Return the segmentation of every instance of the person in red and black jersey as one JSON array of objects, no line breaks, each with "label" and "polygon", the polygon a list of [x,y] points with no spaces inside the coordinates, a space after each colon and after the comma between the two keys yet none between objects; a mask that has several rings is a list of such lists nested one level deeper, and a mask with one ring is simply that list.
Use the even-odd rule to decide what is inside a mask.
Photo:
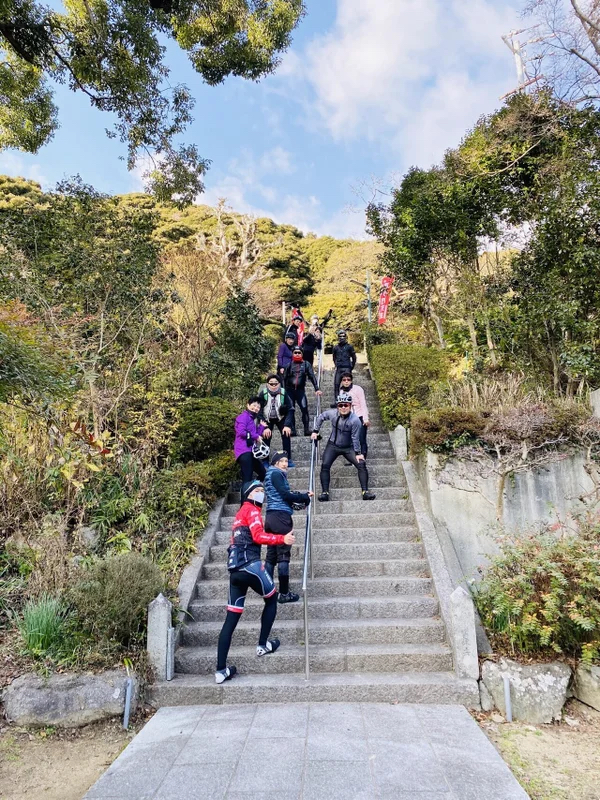
[{"label": "person in red and black jersey", "polygon": [[278,639],[268,640],[277,612],[277,591],[272,578],[261,559],[261,545],[292,545],[296,541],[292,532],[284,535],[265,533],[260,510],[264,501],[264,485],[258,481],[251,481],[242,491],[242,505],[234,520],[230,545],[228,549],[228,568],[230,575],[229,595],[226,618],[219,637],[215,681],[220,684],[234,676],[237,671],[235,666],[226,664],[233,634],[243,611],[249,587],[263,597],[265,604],[261,618],[261,627],[257,651],[257,657],[273,653],[281,646]]}]

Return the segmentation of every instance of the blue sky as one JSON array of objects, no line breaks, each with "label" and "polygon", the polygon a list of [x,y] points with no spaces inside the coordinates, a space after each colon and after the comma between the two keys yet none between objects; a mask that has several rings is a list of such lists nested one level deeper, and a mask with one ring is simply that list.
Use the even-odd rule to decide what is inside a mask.
[{"label": "blue sky", "polygon": [[[465,131],[482,115],[500,106],[499,97],[515,86],[514,60],[500,37],[514,27],[523,27],[518,15],[519,1],[489,0],[307,0],[307,12],[277,73],[257,84],[232,78],[219,87],[205,87],[182,53],[172,46],[167,54],[173,81],[187,83],[196,99],[195,120],[182,139],[197,144],[201,155],[213,161],[206,178],[206,193],[197,200],[213,204],[223,196],[236,210],[263,215],[321,234],[364,238],[364,207],[375,186],[386,189],[413,164],[426,167],[440,159],[445,149],[457,145]],[[85,98],[58,87],[61,127],[51,143],[34,156],[11,151],[0,152],[0,172],[34,178],[48,188],[64,177],[77,174],[100,190],[113,193],[141,190],[142,165],[131,174],[120,159],[126,148],[105,136],[106,116],[90,108]]]}]

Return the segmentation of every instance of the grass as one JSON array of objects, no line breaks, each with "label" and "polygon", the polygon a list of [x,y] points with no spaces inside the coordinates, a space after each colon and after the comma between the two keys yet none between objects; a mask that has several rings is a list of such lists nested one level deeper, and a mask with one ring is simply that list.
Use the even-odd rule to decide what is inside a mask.
[{"label": "grass", "polygon": [[16,623],[24,645],[28,653],[35,657],[48,655],[55,656],[59,655],[64,651],[68,636],[68,610],[60,600],[47,595],[43,595],[39,598],[28,602],[23,609],[22,615]]}]

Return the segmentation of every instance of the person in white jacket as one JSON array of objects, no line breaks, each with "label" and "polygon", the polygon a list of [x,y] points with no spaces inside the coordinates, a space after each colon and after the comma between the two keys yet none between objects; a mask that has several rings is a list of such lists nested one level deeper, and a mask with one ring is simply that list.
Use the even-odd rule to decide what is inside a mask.
[{"label": "person in white jacket", "polygon": [[352,412],[356,414],[360,419],[362,424],[360,435],[361,451],[363,456],[366,458],[368,450],[367,439],[367,430],[370,425],[368,408],[365,395],[363,388],[353,382],[352,372],[348,371],[342,374],[340,383],[341,391],[352,395]]}]

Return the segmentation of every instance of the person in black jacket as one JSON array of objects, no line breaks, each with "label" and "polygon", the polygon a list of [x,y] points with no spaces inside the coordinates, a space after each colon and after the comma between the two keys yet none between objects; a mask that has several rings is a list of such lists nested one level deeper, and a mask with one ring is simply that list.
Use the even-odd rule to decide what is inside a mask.
[{"label": "person in black jacket", "polygon": [[334,380],[334,400],[336,400],[340,390],[341,377],[344,372],[353,372],[357,358],[354,348],[348,341],[346,330],[340,330],[338,333],[338,344],[333,347],[333,360],[336,370]]},{"label": "person in black jacket", "polygon": [[[321,395],[315,375],[311,365],[304,360],[302,348],[295,346],[292,355],[292,362],[286,369],[284,373],[284,385],[292,401],[295,410],[296,404],[300,407],[305,437],[310,435],[308,406],[305,389],[307,379],[311,381],[317,395]],[[296,436],[295,412],[292,427],[292,436]]]},{"label": "person in black jacket", "polygon": [[312,435],[313,441],[318,438],[320,429],[325,421],[331,421],[331,432],[322,458],[320,476],[322,491],[318,498],[321,502],[330,500],[330,478],[331,466],[339,456],[343,456],[348,462],[356,467],[361,488],[363,500],[374,500],[376,495],[368,490],[368,482],[369,478],[364,456],[361,452],[360,432],[362,425],[358,416],[352,412],[352,396],[341,392],[337,399],[337,408],[324,411],[316,420]]},{"label": "person in black jacket", "polygon": [[288,392],[282,386],[282,380],[277,374],[273,373],[267,376],[266,383],[266,388],[261,390],[258,396],[260,401],[262,418],[268,426],[267,430],[263,433],[264,438],[270,438],[275,426],[280,431],[283,448],[288,458],[290,468],[295,466],[291,456],[291,437],[294,420],[294,407]]},{"label": "person in black jacket", "polygon": [[319,325],[312,323],[307,334],[303,339],[302,348],[305,361],[312,366],[314,365],[314,361],[315,351],[322,349],[323,343],[322,331]]}]

